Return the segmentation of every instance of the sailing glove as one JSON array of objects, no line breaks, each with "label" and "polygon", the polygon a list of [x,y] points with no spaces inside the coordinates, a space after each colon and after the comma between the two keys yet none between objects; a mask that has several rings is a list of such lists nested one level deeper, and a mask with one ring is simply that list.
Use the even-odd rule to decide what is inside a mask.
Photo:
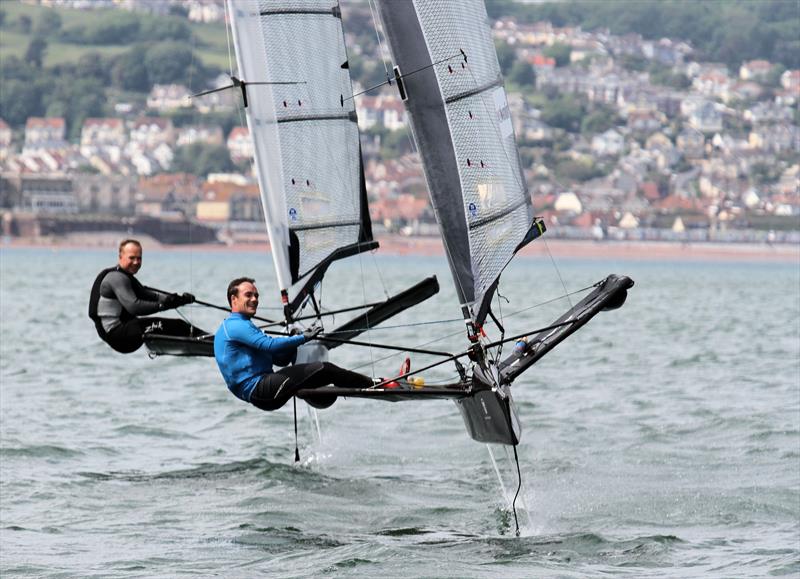
[{"label": "sailing glove", "polygon": [[322,331],[322,326],[317,326],[313,327],[307,329],[302,333],[306,343],[316,338]]}]

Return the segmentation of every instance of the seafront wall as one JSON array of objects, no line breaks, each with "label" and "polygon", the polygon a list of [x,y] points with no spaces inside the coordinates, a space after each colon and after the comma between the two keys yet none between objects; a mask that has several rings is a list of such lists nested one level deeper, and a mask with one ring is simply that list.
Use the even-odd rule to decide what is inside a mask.
[{"label": "seafront wall", "polygon": [[[524,257],[547,258],[628,260],[673,261],[695,260],[764,261],[795,262],[800,268],[800,244],[737,243],[640,241],[597,241],[550,239],[543,237],[523,249],[519,254]],[[114,252],[122,237],[117,232],[73,234],[61,237],[5,237],[0,244],[2,249],[45,247],[55,250],[80,249],[107,249]],[[376,237],[381,244],[380,255],[444,256],[444,249],[441,239],[437,237],[420,237],[396,235],[383,235]],[[265,253],[269,251],[269,244],[262,242],[223,244],[191,244],[171,245],[161,243],[151,237],[145,235],[139,237],[148,251],[227,252],[250,252]]]}]

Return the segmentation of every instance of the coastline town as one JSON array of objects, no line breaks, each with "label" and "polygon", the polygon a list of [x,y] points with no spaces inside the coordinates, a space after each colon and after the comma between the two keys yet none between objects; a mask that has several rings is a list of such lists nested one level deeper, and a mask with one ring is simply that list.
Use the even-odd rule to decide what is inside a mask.
[{"label": "coastline town", "polygon": [[[744,61],[736,71],[721,63],[699,61],[690,43],[671,39],[647,40],[634,33],[622,36],[541,22],[526,25],[503,17],[492,26],[507,84],[510,110],[534,207],[547,223],[550,239],[800,244],[800,129],[798,125],[799,72],[765,60]],[[192,92],[230,85],[229,77],[221,74],[209,87],[193,88],[180,84],[154,84],[143,102],[123,100],[109,104],[114,115],[83,118],[79,127],[70,127],[64,116],[28,117],[21,128],[0,118],[0,222],[4,239],[55,243],[73,234],[136,231],[165,243],[263,243],[266,239],[258,187],[252,171],[253,144],[243,122],[226,130],[215,120],[221,115],[238,116],[239,91],[223,91],[192,99]],[[370,210],[376,233],[418,238],[437,236],[437,228],[401,100],[392,85],[356,97]],[[205,148],[229,154],[229,169],[198,174],[179,169],[177,160]],[[101,7],[154,10],[171,2],[41,1],[34,4],[79,10]],[[187,19],[224,24],[224,15],[218,2],[185,2]],[[356,34],[348,32],[347,46],[362,61],[382,62],[378,43],[365,45]],[[370,86],[356,78],[355,94]]]}]

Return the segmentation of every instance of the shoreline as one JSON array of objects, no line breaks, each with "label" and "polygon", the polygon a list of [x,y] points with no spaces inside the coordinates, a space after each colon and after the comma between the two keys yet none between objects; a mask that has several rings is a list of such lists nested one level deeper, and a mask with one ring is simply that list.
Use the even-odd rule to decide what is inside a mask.
[{"label": "shoreline", "polygon": [[[800,245],[786,244],[694,242],[636,241],[602,241],[549,239],[544,238],[524,248],[519,254],[525,257],[546,258],[553,257],[571,259],[678,261],[748,261],[793,262],[800,264]],[[58,238],[11,238],[0,245],[4,249],[14,249],[49,248],[53,250],[83,250],[102,249],[115,250],[120,237],[116,234],[99,233],[74,235]],[[408,237],[397,235],[376,236],[380,244],[380,254],[390,256],[445,256],[442,239],[436,237]],[[176,245],[162,244],[143,235],[141,239],[148,251],[254,252],[269,253],[269,244],[264,242],[226,244],[184,244]]]}]

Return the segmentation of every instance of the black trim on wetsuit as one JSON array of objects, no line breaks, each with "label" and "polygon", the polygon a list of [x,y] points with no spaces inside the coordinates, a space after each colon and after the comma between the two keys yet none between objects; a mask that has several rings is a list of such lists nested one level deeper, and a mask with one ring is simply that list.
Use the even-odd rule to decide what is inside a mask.
[{"label": "black trim on wetsuit", "polygon": [[[297,365],[283,368],[272,373],[263,375],[257,384],[251,395],[250,402],[260,409],[270,411],[280,409],[299,389],[311,389],[318,388],[331,384],[338,387],[363,388],[372,386],[374,382],[367,376],[341,368],[329,362],[317,362]],[[331,396],[330,400],[326,399],[315,400],[314,406],[324,408],[333,404],[336,397]]]}]

